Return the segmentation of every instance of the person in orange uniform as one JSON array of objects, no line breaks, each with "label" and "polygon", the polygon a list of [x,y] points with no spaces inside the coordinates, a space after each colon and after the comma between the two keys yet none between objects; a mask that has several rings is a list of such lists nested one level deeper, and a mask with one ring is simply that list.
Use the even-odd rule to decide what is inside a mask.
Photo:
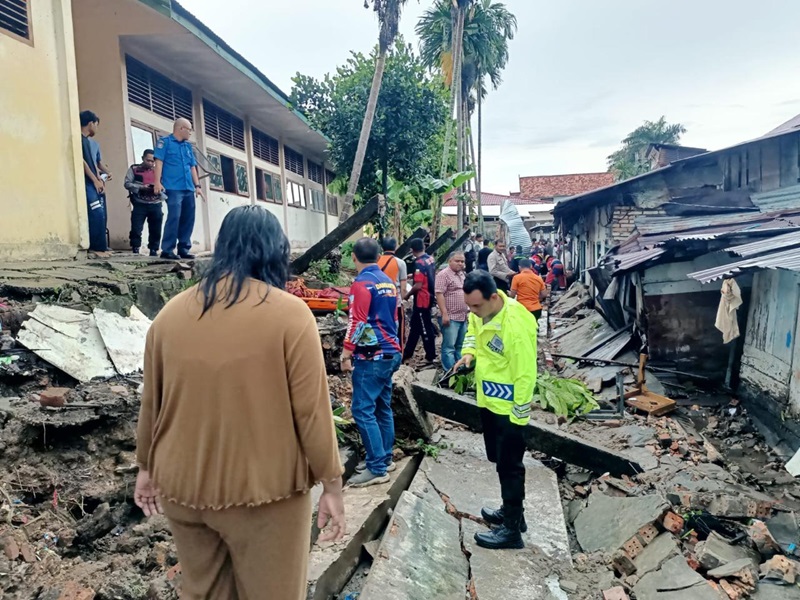
[{"label": "person in orange uniform", "polygon": [[533,262],[528,259],[521,259],[518,261],[520,272],[513,278],[510,293],[511,297],[516,299],[532,313],[538,322],[542,312],[542,306],[541,301],[545,299],[548,295],[548,291],[544,281],[541,276],[534,272],[533,267]]}]

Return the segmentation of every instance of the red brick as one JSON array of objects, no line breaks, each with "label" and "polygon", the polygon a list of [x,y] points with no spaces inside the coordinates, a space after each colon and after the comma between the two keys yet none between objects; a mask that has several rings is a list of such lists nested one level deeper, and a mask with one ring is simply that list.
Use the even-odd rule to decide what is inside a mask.
[{"label": "red brick", "polygon": [[13,561],[18,559],[20,554],[20,550],[18,545],[15,539],[8,537],[4,542],[4,553],[8,559]]},{"label": "red brick", "polygon": [[644,547],[637,537],[635,536],[623,545],[623,548],[628,555],[633,559],[634,559],[643,551]]},{"label": "red brick", "polygon": [[58,600],[93,600],[95,597],[95,591],[90,588],[83,587],[74,581],[69,581],[64,585],[58,598]]},{"label": "red brick", "polygon": [[616,587],[603,591],[603,600],[630,600],[629,597],[622,586],[616,586]]},{"label": "red brick", "polygon": [[36,556],[31,546],[27,544],[23,544],[20,548],[20,552],[24,561],[30,563],[35,563],[37,560]]},{"label": "red brick", "polygon": [[665,529],[675,534],[680,534],[683,530],[685,523],[684,519],[680,516],[669,510],[663,517],[663,525]]},{"label": "red brick", "polygon": [[66,402],[66,396],[71,390],[68,388],[60,388],[52,387],[47,389],[40,394],[40,405],[47,407],[63,407]]},{"label": "red brick", "polygon": [[658,536],[658,530],[655,526],[651,524],[644,527],[639,530],[638,535],[641,539],[645,546],[649,544]]}]

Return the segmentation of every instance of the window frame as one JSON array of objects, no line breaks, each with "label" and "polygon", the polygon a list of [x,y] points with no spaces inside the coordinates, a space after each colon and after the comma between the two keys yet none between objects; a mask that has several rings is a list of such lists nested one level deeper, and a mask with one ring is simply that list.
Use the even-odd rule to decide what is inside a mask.
[{"label": "window frame", "polygon": [[[201,97],[201,105],[203,117],[203,133],[212,139],[226,146],[234,149],[240,152],[247,152],[247,129],[243,118],[228,110],[206,97]],[[222,139],[219,116],[224,114],[230,121],[230,128],[231,142]],[[238,124],[241,124],[242,143],[242,147],[235,145],[236,139],[235,134],[238,130]],[[212,131],[212,120],[216,130],[217,136]],[[213,113],[214,119],[209,119],[210,113]]]},{"label": "window frame", "polygon": [[[283,205],[283,199],[280,190],[280,176],[266,170],[262,170],[262,175],[264,190],[264,198],[259,198],[263,201],[279,205]],[[272,191],[272,197],[270,198],[267,194],[268,189]],[[267,186],[267,181],[268,177],[270,182]],[[278,193],[276,195],[276,188],[278,189]]]},{"label": "window frame", "polygon": [[[293,180],[287,179],[286,196],[287,205],[290,207],[303,210],[308,210],[308,201],[307,190],[305,184]],[[292,187],[297,185],[297,189],[302,190],[302,196],[300,204],[294,202],[293,197],[295,188]]]},{"label": "window frame", "polygon": [[[224,182],[224,175],[209,175],[209,188],[212,190],[225,193]],[[212,156],[217,158],[219,162],[218,167],[221,174],[222,172],[222,154],[214,150],[207,150],[205,154],[208,159]],[[218,176],[222,183],[219,185],[214,184],[213,179],[211,179]]]},{"label": "window frame", "polygon": [[[309,205],[309,209],[313,212],[322,214],[326,214],[327,208],[326,203],[327,201],[325,193],[322,189],[311,188],[307,191],[309,191],[310,200]],[[321,204],[321,208],[316,208],[314,200],[315,194],[322,200]]]},{"label": "window frame", "polygon": [[13,39],[30,46],[34,48],[34,36],[32,19],[31,0],[24,0],[25,4],[27,25],[28,33],[28,37],[21,36],[3,27],[0,27],[0,33],[4,34]]},{"label": "window frame", "polygon": [[[339,199],[336,195],[330,194],[326,194],[326,211],[329,216],[339,217]],[[334,212],[331,212],[331,202],[333,200]]]},{"label": "window frame", "polygon": [[[249,169],[247,163],[241,160],[237,159],[233,159],[234,163],[234,183],[235,181],[236,194],[242,197],[250,198],[250,188]],[[239,171],[238,167],[243,167],[245,176],[247,183],[247,191],[243,192],[239,186],[239,179],[238,177]]]}]

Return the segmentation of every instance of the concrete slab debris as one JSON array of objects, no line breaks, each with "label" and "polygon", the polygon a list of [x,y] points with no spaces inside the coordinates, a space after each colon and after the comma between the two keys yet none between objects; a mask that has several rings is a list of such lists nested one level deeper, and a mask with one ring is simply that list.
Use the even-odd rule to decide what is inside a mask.
[{"label": "concrete slab debris", "polygon": [[613,551],[619,548],[635,535],[641,528],[658,520],[670,506],[661,495],[651,495],[636,497],[611,497],[601,493],[595,493],[590,496],[589,505],[576,517],[574,525],[579,544],[585,552],[606,551]]},{"label": "concrete slab debris", "polygon": [[335,543],[327,542],[316,542],[312,545],[309,559],[308,580],[308,600],[327,600],[341,591],[358,566],[363,545],[377,538],[384,528],[390,512],[396,505],[402,492],[408,488],[418,468],[420,458],[414,457],[399,461],[397,470],[390,474],[391,480],[390,484],[361,488],[347,488],[344,493],[344,498],[348,532],[343,540]]},{"label": "concrete slab debris", "polygon": [[468,579],[468,562],[461,549],[459,522],[439,508],[407,492],[403,492],[382,541],[366,583],[360,596],[360,600],[417,600],[421,598],[435,598],[439,600],[464,600]]},{"label": "concrete slab debris", "polygon": [[129,319],[96,307],[93,314],[107,351],[117,371],[123,375],[128,375],[144,370],[144,356],[147,333],[152,323],[136,306],[131,308]]},{"label": "concrete slab debris", "polygon": [[634,564],[636,568],[636,573],[640,578],[649,573],[660,569],[665,562],[674,556],[680,553],[680,549],[676,540],[672,534],[666,532],[659,535],[649,544],[644,549],[634,560]]},{"label": "concrete slab debris", "polygon": [[754,551],[739,545],[730,545],[727,540],[715,532],[711,532],[706,540],[700,542],[696,545],[695,554],[698,561],[705,569],[712,570],[746,558],[751,560],[754,564],[754,566],[758,566],[760,559],[759,555]]},{"label": "concrete slab debris", "polygon": [[754,566],[752,562],[749,558],[743,558],[722,566],[708,571],[708,575],[716,579],[731,577],[744,570],[755,572]]},{"label": "concrete slab debris", "polygon": [[685,600],[689,598],[693,600],[718,600],[722,598],[701,575],[691,569],[683,556],[676,556],[665,563],[661,570],[645,575],[633,588],[637,600]]},{"label": "concrete slab debris", "polygon": [[789,586],[770,584],[771,583],[760,582],[757,587],[756,591],[751,596],[751,600],[800,600],[800,589],[796,586]]},{"label": "concrete slab debris", "polygon": [[475,533],[487,531],[487,527],[465,519],[462,521],[464,548],[470,555],[470,565],[475,595],[481,600],[505,600],[509,598],[510,586],[509,578],[513,577],[513,597],[517,600],[549,600],[559,597],[553,595],[548,581],[553,581],[558,590],[558,579],[545,562],[538,560],[534,549],[529,547],[519,551],[492,551],[478,547],[474,540]]},{"label": "concrete slab debris", "polygon": [[112,363],[108,357],[107,351],[95,319],[92,314],[53,305],[39,304],[24,323],[17,337],[18,342],[48,362],[81,382],[86,382],[99,377],[106,378],[114,376],[116,372]]},{"label": "concrete slab debris", "polygon": [[[428,457],[424,459],[417,480],[424,475],[434,491],[447,496],[456,513],[478,520],[483,506],[497,507],[501,504],[499,483],[494,465],[486,459],[482,436],[470,432],[448,431],[443,438],[448,447],[440,452],[438,462]],[[526,484],[525,517],[530,526],[523,536],[528,548],[536,548],[550,558],[567,564],[571,563],[568,537],[555,473],[530,457],[525,456]]]},{"label": "concrete slab debris", "polygon": [[395,425],[397,429],[405,432],[414,439],[420,439],[429,440],[434,430],[434,424],[432,416],[420,409],[413,392],[412,386],[415,380],[415,371],[410,367],[405,365],[400,367],[393,377],[392,407],[395,417]]}]

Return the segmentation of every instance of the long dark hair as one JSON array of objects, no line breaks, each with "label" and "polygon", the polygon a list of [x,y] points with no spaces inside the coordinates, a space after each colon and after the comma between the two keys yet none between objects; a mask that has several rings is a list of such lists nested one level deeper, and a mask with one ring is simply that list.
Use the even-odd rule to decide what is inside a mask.
[{"label": "long dark hair", "polygon": [[[247,279],[255,279],[280,289],[284,288],[289,276],[290,243],[282,230],[278,219],[266,209],[253,205],[238,207],[229,212],[223,220],[217,239],[213,259],[208,271],[203,275],[199,285],[200,292],[203,296],[203,310],[201,317],[218,302],[224,302],[227,309],[240,300],[241,293]],[[222,291],[218,291],[218,283],[225,277],[229,278]],[[269,288],[261,301],[266,300]]]}]

